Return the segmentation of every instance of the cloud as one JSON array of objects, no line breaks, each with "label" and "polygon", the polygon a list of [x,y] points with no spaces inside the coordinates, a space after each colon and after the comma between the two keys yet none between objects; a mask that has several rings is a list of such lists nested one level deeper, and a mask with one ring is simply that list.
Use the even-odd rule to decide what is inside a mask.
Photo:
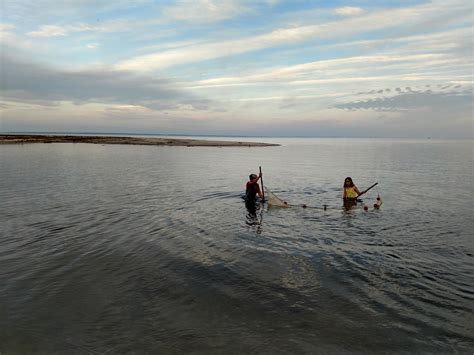
[{"label": "cloud", "polygon": [[346,18],[342,20],[313,25],[277,29],[267,33],[255,36],[210,43],[144,55],[135,57],[119,62],[115,67],[120,70],[149,71],[162,69],[177,65],[236,55],[278,46],[299,44],[309,40],[343,38],[352,37],[367,32],[378,30],[386,30],[400,26],[407,27],[421,25],[430,18],[437,18],[441,11],[446,21],[452,17],[469,21],[469,6],[455,3],[449,6],[436,3],[431,3],[405,8],[375,11],[361,16]]},{"label": "cloud", "polygon": [[279,0],[266,0],[267,5],[270,6],[275,6],[281,1]]},{"label": "cloud", "polygon": [[71,25],[57,26],[59,25],[43,25],[36,31],[29,31],[26,35],[30,37],[38,38],[45,37],[43,38],[54,37],[62,37],[70,35],[71,33],[86,32],[121,32],[131,25],[130,23],[122,21],[110,21],[106,23],[99,25],[95,25],[83,23],[78,23]]},{"label": "cloud", "polygon": [[132,1],[126,0],[102,1],[92,0],[43,0],[39,1],[35,0],[16,0],[14,1],[2,1],[2,15],[6,18],[12,19],[19,22],[24,22],[37,21],[41,22],[55,17],[66,18],[70,16],[77,17],[84,14],[89,15],[92,7],[94,14],[101,14],[105,12],[121,10],[132,9],[138,6],[152,3],[153,0],[136,0]]},{"label": "cloud", "polygon": [[[406,77],[405,80],[413,80],[410,76],[396,75],[367,75],[366,80],[359,75],[363,72],[371,72],[376,64],[379,69],[388,65],[396,65],[398,69],[406,65],[413,65],[413,63],[420,63],[425,66],[429,66],[431,62],[446,58],[444,54],[421,54],[419,55],[385,55],[357,56],[317,61],[280,68],[275,68],[257,72],[250,74],[233,77],[225,77],[203,80],[195,82],[191,88],[219,87],[237,85],[250,85],[267,82],[281,82],[297,84],[364,81],[377,80],[386,80]],[[318,76],[313,80],[311,76]],[[340,75],[342,71],[344,75]]]},{"label": "cloud", "polygon": [[356,7],[339,7],[341,8],[336,8],[334,11],[335,14],[345,16],[351,16],[360,15],[365,12],[362,8]]},{"label": "cloud", "polygon": [[207,107],[208,101],[186,92],[169,80],[109,70],[65,71],[58,70],[4,55],[2,61],[2,78],[0,90],[3,99],[13,101],[46,105],[67,101],[77,104],[84,104],[94,102],[132,105],[147,107],[155,110],[164,108],[169,109],[174,108],[178,109],[185,107],[190,110],[195,109],[202,109]]},{"label": "cloud", "polygon": [[[16,26],[12,24],[2,23],[4,24],[0,24],[0,46],[4,45],[13,46],[17,48],[32,48],[34,45],[30,39],[26,39],[23,37],[16,34],[14,30],[16,30]],[[2,48],[2,52],[6,50],[6,48]]]},{"label": "cloud", "polygon": [[0,24],[0,42],[13,42],[13,40],[15,36],[13,32],[12,31],[15,27],[14,25],[10,24]]},{"label": "cloud", "polygon": [[217,22],[237,16],[248,11],[249,9],[241,4],[241,1],[233,0],[178,0],[175,5],[166,7],[163,9],[163,13],[166,17],[175,19],[176,20],[198,22]]},{"label": "cloud", "polygon": [[[426,125],[434,130],[446,129],[442,116],[452,119],[459,132],[472,126],[472,93],[466,89],[472,87],[472,5],[462,0],[426,0],[410,6],[392,2],[377,6],[370,4],[335,8],[331,4],[321,7],[311,2],[281,3],[271,0],[188,1],[120,0],[108,3],[89,0],[39,1],[18,0],[9,2],[0,29],[2,52],[0,93],[3,119],[13,124],[16,119],[50,128],[75,121],[78,127],[115,127],[108,132],[126,127],[167,128],[171,131],[211,132],[255,134],[254,128],[268,134],[270,128],[274,134],[297,133],[313,134],[364,135],[367,128],[373,128],[374,135],[424,134]],[[52,63],[48,66],[37,63],[40,59]],[[383,124],[393,124],[389,130]],[[437,117],[435,122],[426,117]]]},{"label": "cloud", "polygon": [[332,93],[328,94],[324,94],[302,95],[293,95],[273,96],[251,97],[236,99],[229,100],[229,101],[242,102],[252,102],[273,101],[285,101],[292,100],[290,101],[303,100],[311,100],[323,98],[327,98],[342,97],[347,95],[347,93]]},{"label": "cloud", "polygon": [[7,23],[0,23],[0,32],[9,31],[14,29],[15,27],[15,25]]},{"label": "cloud", "polygon": [[396,88],[397,95],[389,97],[380,97],[372,99],[339,104],[334,107],[347,110],[365,110],[388,111],[401,111],[427,109],[434,112],[439,111],[448,111],[455,116],[461,112],[466,113],[473,109],[472,91],[468,90],[463,91],[439,92],[434,92],[430,90],[422,91],[415,91],[410,87],[405,87],[406,91],[402,92],[401,88]]},{"label": "cloud", "polygon": [[58,26],[52,25],[46,25],[39,27],[41,28],[37,31],[33,31],[26,34],[29,36],[34,37],[51,37],[66,36],[68,31],[66,28]]}]

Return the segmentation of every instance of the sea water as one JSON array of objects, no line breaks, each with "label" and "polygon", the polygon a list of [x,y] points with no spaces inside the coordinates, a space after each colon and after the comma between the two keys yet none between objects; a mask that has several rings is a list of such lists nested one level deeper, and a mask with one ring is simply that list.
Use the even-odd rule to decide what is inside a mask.
[{"label": "sea water", "polygon": [[[75,144],[0,145],[0,353],[179,353],[183,352],[212,353],[470,352],[474,350],[473,162],[473,141],[251,138],[246,140],[282,143],[277,147],[254,148],[176,147]],[[241,198],[248,175],[263,167],[263,184],[279,197],[298,207],[274,208],[263,205],[248,209]],[[369,211],[364,211],[362,203],[345,210],[341,200],[344,177],[351,176],[360,190],[378,182],[362,199]],[[372,207],[379,193],[384,203],[379,211]]]}]

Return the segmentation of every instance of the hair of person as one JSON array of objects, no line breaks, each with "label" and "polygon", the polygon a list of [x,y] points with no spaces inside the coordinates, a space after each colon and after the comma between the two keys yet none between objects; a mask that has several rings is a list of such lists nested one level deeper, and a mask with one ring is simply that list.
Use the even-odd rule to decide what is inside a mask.
[{"label": "hair of person", "polygon": [[352,187],[354,186],[354,184],[351,177],[346,177],[344,181],[344,187],[346,184],[346,180],[349,180],[350,184],[349,186]]}]

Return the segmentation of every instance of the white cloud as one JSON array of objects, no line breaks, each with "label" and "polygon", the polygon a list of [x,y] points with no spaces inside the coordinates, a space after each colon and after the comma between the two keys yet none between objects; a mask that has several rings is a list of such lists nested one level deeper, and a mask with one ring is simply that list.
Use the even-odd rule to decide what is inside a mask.
[{"label": "white cloud", "polygon": [[35,37],[51,37],[66,36],[68,32],[69,31],[65,28],[60,26],[52,25],[42,25],[38,31],[34,31],[27,33],[28,36]]},{"label": "white cloud", "polygon": [[34,46],[30,39],[26,39],[21,36],[17,35],[14,31],[17,27],[12,24],[7,24],[3,23],[5,24],[0,24],[0,45],[6,44],[6,45],[24,49],[30,49]]},{"label": "white cloud", "polygon": [[335,43],[326,45],[325,48],[341,48],[345,47],[362,48],[372,48],[385,45],[389,42],[390,44],[395,43],[403,45],[411,45],[409,52],[417,48],[417,52],[426,52],[434,50],[445,49],[451,48],[455,45],[464,47],[469,46],[472,32],[471,26],[461,27],[453,30],[417,35],[419,34],[404,36],[393,36],[377,39],[348,41]]},{"label": "white cloud", "polygon": [[365,12],[362,8],[356,7],[339,7],[341,8],[337,8],[334,10],[335,14],[343,16],[351,16],[360,15],[364,13]]},{"label": "white cloud", "polygon": [[[323,120],[337,132],[349,121],[364,119],[368,127],[381,122],[374,113],[387,109],[388,115],[411,112],[410,118],[426,117],[425,124],[440,106],[446,106],[445,116],[453,121],[466,114],[465,106],[472,91],[472,5],[464,0],[424,0],[421,5],[384,9],[372,7],[312,7],[310,2],[299,2],[301,6],[283,6],[270,10],[274,16],[262,16],[278,0],[166,1],[144,0],[146,8],[134,8],[137,3],[121,0],[119,8],[132,10],[107,12],[112,8],[95,0],[66,0],[50,11],[43,11],[53,0],[16,0],[9,3],[23,3],[26,17],[9,15],[0,26],[0,39],[5,55],[2,60],[2,97],[11,108],[8,121],[14,124],[16,118],[34,126],[51,127],[69,122],[72,116],[80,129],[100,126],[121,129],[129,122],[140,122],[140,127],[208,133],[218,128],[223,133],[245,131],[243,122],[252,122],[252,134],[257,126],[264,132],[277,121],[282,124],[273,131],[279,135],[300,120],[299,132],[320,132],[316,121]],[[242,16],[238,22],[218,24],[217,22],[243,15],[252,15],[249,23]],[[15,54],[30,61],[5,60]],[[355,123],[346,133],[353,136],[352,128],[364,130]],[[51,64],[46,67],[36,62],[49,60]],[[73,36],[67,43],[55,39]],[[94,55],[97,48],[104,49],[100,56]],[[422,108],[424,115],[412,113]],[[161,71],[148,75],[138,72]],[[256,55],[237,56],[254,51]],[[380,124],[379,133],[387,130]],[[28,42],[34,47],[24,50]],[[209,63],[193,64],[210,59]],[[109,36],[112,31],[121,35]],[[122,55],[123,61],[114,63]]]},{"label": "white cloud", "polygon": [[15,25],[7,23],[0,23],[0,32],[9,31],[14,29],[15,27]]},{"label": "white cloud", "polygon": [[332,98],[343,97],[349,94],[346,93],[331,93],[327,94],[303,95],[291,95],[273,96],[251,97],[235,99],[228,100],[230,101],[241,102],[251,102],[272,101],[295,100],[311,100],[325,98]]},{"label": "white cloud", "polygon": [[[84,23],[77,23],[69,25],[65,25],[61,26],[57,25],[44,25],[40,26],[38,30],[29,32],[28,31],[27,36],[34,37],[52,37],[67,36],[72,33],[85,32],[120,32],[127,31],[127,29],[130,29],[135,22],[126,21],[117,20],[105,22],[99,25],[95,25]],[[142,23],[141,26],[145,25],[147,23]]]},{"label": "white cloud", "polygon": [[215,22],[234,17],[249,10],[237,0],[179,0],[175,5],[164,8],[163,13],[166,16],[177,20],[199,22]]},{"label": "white cloud", "polygon": [[470,80],[453,80],[449,82],[452,84],[469,85],[474,86],[474,78]]},{"label": "white cloud", "polygon": [[256,36],[187,47],[175,50],[165,51],[136,57],[117,63],[116,68],[122,70],[148,71],[161,69],[176,65],[207,60],[222,57],[236,55],[252,51],[289,44],[294,45],[317,38],[343,38],[347,36],[354,36],[364,32],[382,29],[386,30],[394,27],[401,26],[405,28],[409,26],[420,26],[420,31],[424,22],[432,18],[437,18],[438,14],[444,12],[444,17],[464,15],[469,21],[469,7],[463,3],[446,5],[430,3],[406,8],[377,11],[360,16],[322,24],[278,29],[268,33]]},{"label": "white cloud", "polygon": [[[288,90],[288,85],[297,86],[307,85],[311,86],[323,84],[337,84],[344,85],[348,84],[367,83],[371,84],[384,82],[389,83],[418,82],[422,81],[425,82],[435,81],[433,82],[443,81],[445,82],[453,79],[456,76],[448,75],[424,75],[420,74],[402,75],[395,74],[397,75],[359,76],[353,76],[335,77],[316,79],[290,80],[286,81],[281,81],[279,84],[286,85]],[[241,86],[252,86],[260,84],[264,84],[264,82],[246,82],[244,83],[230,83],[220,84],[192,85],[186,88],[191,89],[202,89],[217,88]],[[462,75],[458,78],[468,78],[468,75]],[[272,83],[274,86],[276,83]]]},{"label": "white cloud", "polygon": [[13,42],[14,34],[15,33],[11,32],[15,27],[14,25],[10,24],[0,24],[0,41],[3,42]]},{"label": "white cloud", "polygon": [[29,22],[32,20],[40,22],[56,16],[62,18],[66,18],[70,16],[76,17],[82,14],[89,13],[91,8],[93,8],[94,13],[100,13],[117,10],[132,9],[140,5],[152,3],[153,0],[136,0],[132,1],[128,0],[101,1],[93,0],[63,0],[59,1],[55,0],[13,0],[15,1],[2,0],[2,14],[7,18],[12,18],[20,22]]},{"label": "white cloud", "polygon": [[[203,80],[195,82],[190,88],[200,88],[217,87],[241,85],[254,85],[260,83],[281,82],[297,84],[308,83],[330,83],[378,80],[395,79],[395,75],[390,76],[384,75],[376,76],[370,75],[365,79],[352,75],[370,72],[375,64],[381,67],[394,64],[401,67],[415,63],[425,66],[429,65],[432,61],[436,62],[446,57],[441,54],[420,54],[418,55],[380,55],[351,57],[328,60],[317,61],[308,63],[256,72],[251,74],[232,77],[225,77]],[[315,76],[319,79],[309,79]],[[342,72],[345,76],[340,78]],[[407,81],[408,76],[404,76]]]}]

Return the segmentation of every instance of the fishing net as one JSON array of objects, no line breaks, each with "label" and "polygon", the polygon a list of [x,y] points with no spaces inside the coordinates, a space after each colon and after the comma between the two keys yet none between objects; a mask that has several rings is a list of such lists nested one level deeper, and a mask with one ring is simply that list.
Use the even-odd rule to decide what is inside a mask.
[{"label": "fishing net", "polygon": [[282,207],[286,208],[290,206],[286,203],[286,202],[282,200],[269,190],[266,187],[265,189],[265,194],[266,200],[269,206]]}]

